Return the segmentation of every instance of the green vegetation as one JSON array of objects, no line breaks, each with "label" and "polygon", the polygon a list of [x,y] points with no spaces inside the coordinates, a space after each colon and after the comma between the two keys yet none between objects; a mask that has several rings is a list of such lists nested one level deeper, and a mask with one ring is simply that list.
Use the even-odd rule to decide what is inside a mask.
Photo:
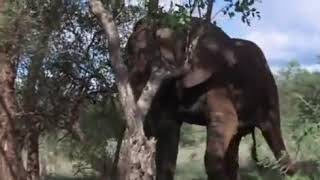
[{"label": "green vegetation", "polygon": [[[310,72],[301,68],[298,63],[293,61],[275,75],[277,80],[278,88],[280,94],[282,118],[282,126],[285,139],[291,155],[298,165],[302,169],[300,173],[292,177],[285,177],[281,176],[278,169],[272,169],[272,167],[258,167],[252,160],[250,156],[250,149],[252,144],[252,140],[250,136],[245,137],[241,144],[239,153],[240,171],[242,177],[247,180],[267,180],[272,179],[276,180],[280,179],[291,180],[315,180],[320,178],[319,162],[320,158],[320,140],[319,111],[320,103],[319,99],[320,95],[320,72]],[[42,145],[45,147],[53,147],[55,143],[60,145],[56,150],[56,155],[47,163],[54,167],[48,174],[56,175],[47,179],[71,179],[73,177],[73,173],[79,170],[84,172],[78,174],[78,178],[85,176],[94,175],[97,170],[93,166],[96,162],[105,152],[98,149],[105,147],[112,147],[103,143],[103,139],[109,139],[115,136],[109,134],[113,129],[106,131],[90,131],[93,138],[87,143],[87,149],[80,144],[70,143],[66,140],[59,142],[48,140]],[[176,176],[176,180],[203,180],[206,178],[203,159],[204,157],[206,133],[205,127],[186,124],[182,126],[181,139]],[[109,108],[102,108],[101,103],[86,110],[84,117],[90,119],[90,126],[83,124],[86,128],[99,129],[108,129],[108,121],[111,119],[104,119],[103,111]],[[258,157],[264,166],[263,162],[269,161],[274,162],[273,156],[260,133],[257,134]],[[43,149],[42,156],[44,159],[48,159],[54,148]],[[112,152],[108,157],[112,159]],[[87,162],[84,164],[79,164],[79,162]],[[85,171],[85,166],[90,171]],[[83,121],[84,124],[89,121]]]},{"label": "green vegetation", "polygon": [[[100,24],[90,11],[88,0],[81,1],[75,0],[70,1],[56,0],[36,1],[15,0],[11,1],[0,1],[0,59],[0,93],[0,97],[9,99],[11,103],[10,107],[18,107],[13,110],[13,117],[2,116],[6,105],[1,98],[0,111],[0,140],[6,132],[14,138],[0,141],[0,148],[11,142],[20,142],[11,146],[11,151],[17,151],[17,156],[22,153],[24,162],[33,162],[35,166],[40,163],[40,174],[48,180],[87,180],[100,179],[106,174],[110,173],[117,156],[116,147],[123,138],[124,126],[123,114],[119,107],[118,96],[114,76],[110,62],[109,50],[106,44]],[[283,134],[291,155],[301,170],[299,174],[292,177],[283,177],[279,174],[279,170],[266,166],[265,162],[274,162],[273,156],[260,134],[257,132],[258,148],[258,155],[261,163],[259,167],[251,160],[250,151],[252,140],[250,136],[244,138],[241,145],[239,158],[241,175],[247,180],[267,180],[271,179],[304,180],[316,180],[320,178],[320,72],[310,72],[302,68],[296,61],[292,61],[285,67],[275,74],[280,97]],[[182,129],[181,140],[176,176],[176,180],[198,180],[206,178],[203,159],[205,150],[206,128],[185,124]],[[149,12],[144,3],[150,2],[159,3],[153,0],[145,1],[141,0],[139,6],[123,6],[124,0],[105,0],[102,2],[112,10],[119,30],[121,43],[121,50],[123,50],[134,23]],[[163,19],[168,26],[178,28],[190,21],[190,14],[197,12],[199,17],[204,18],[201,12],[205,11],[209,1],[201,0],[190,0],[188,4],[176,5],[172,3],[169,12],[170,16]],[[251,19],[256,17],[260,18],[260,13],[255,7],[256,0],[222,0],[225,4],[224,8],[220,11],[231,18],[239,14],[244,23],[250,25]],[[2,154],[0,154],[0,175],[5,174],[1,166],[3,161]],[[5,98],[3,85],[7,85],[8,92]],[[11,125],[14,126],[14,131],[9,131]],[[12,83],[7,80],[3,80],[5,75]],[[163,13],[163,8],[157,9]]]}]

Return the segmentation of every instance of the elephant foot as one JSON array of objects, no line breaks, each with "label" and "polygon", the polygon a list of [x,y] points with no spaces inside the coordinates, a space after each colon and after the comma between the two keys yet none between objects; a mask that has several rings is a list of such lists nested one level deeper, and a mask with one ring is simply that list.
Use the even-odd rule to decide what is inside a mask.
[{"label": "elephant foot", "polygon": [[286,167],[285,172],[284,173],[289,176],[293,176],[298,170],[298,167],[296,163],[291,162],[287,164]]}]

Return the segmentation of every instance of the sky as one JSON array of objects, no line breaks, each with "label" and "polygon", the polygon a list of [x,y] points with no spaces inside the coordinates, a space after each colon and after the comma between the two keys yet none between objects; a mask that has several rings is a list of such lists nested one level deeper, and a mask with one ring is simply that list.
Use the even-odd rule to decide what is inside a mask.
[{"label": "sky", "polygon": [[252,20],[252,25],[249,27],[242,23],[239,17],[231,19],[221,16],[223,15],[217,17],[218,25],[231,36],[251,40],[256,43],[261,47],[273,69],[278,69],[286,65],[288,61],[295,60],[297,61],[305,68],[312,71],[316,70],[320,70],[319,60],[316,55],[320,55],[320,0],[269,0],[262,0],[262,2],[256,4],[257,8],[261,13],[261,19]]},{"label": "sky", "polygon": [[[255,19],[252,22],[250,27],[241,22],[239,15],[231,19],[221,14],[215,17],[219,26],[228,34],[232,37],[251,40],[260,46],[264,52],[273,70],[277,70],[286,65],[289,61],[294,60],[298,61],[301,65],[303,67],[311,71],[320,71],[320,58],[316,58],[320,53],[320,0],[262,0],[261,2],[257,2],[255,6],[261,13],[261,20]],[[216,0],[214,7],[213,14],[219,10],[224,5],[222,0]],[[161,5],[166,6],[170,4],[170,0],[159,0]],[[180,3],[186,0],[171,0],[176,3]]]}]

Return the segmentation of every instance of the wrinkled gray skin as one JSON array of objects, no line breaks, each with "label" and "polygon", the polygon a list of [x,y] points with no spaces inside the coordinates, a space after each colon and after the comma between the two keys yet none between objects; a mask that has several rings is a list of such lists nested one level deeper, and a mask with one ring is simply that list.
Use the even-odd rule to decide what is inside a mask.
[{"label": "wrinkled gray skin", "polygon": [[[145,131],[148,136],[154,136],[158,139],[157,146],[156,162],[157,170],[157,180],[170,180],[174,179],[178,149],[180,129],[182,123],[187,122],[193,124],[203,125],[207,127],[207,145],[205,155],[205,164],[208,180],[235,180],[240,179],[238,172],[238,151],[241,138],[251,132],[257,127],[261,130],[264,137],[278,160],[282,155],[283,151],[286,155],[281,162],[288,167],[290,173],[295,171],[288,154],[281,134],[278,96],[276,84],[262,52],[257,45],[249,41],[238,39],[232,39],[219,28],[211,24],[206,24],[199,19],[193,19],[190,34],[190,43],[194,44],[189,63],[191,69],[184,75],[164,81],[156,95],[145,125]],[[142,90],[150,74],[150,70],[153,63],[162,63],[163,65],[176,67],[182,66],[186,57],[185,49],[186,45],[186,31],[174,32],[159,25],[154,25],[140,21],[136,25],[127,45],[131,70],[130,80],[136,99],[140,96]]]}]

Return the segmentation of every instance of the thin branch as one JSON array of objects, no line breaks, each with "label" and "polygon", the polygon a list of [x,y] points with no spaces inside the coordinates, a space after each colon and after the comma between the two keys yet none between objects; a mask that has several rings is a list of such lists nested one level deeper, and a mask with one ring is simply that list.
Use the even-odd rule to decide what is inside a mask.
[{"label": "thin branch", "polygon": [[74,100],[74,102],[69,113],[69,131],[71,131],[71,134],[75,136],[77,138],[82,142],[84,142],[85,138],[85,134],[82,131],[80,127],[80,119],[79,115],[81,110],[81,106],[83,102],[84,98],[84,93],[86,90],[86,88],[82,87],[81,86],[79,94]]},{"label": "thin branch", "polygon": [[117,142],[116,153],[115,151],[114,159],[112,164],[111,177],[116,177],[118,164],[119,163],[120,155],[121,148],[123,140],[125,136],[125,132],[126,128],[124,128],[126,127],[122,128],[119,136]]},{"label": "thin branch", "polygon": [[[189,13],[190,17],[191,17],[193,13],[195,8],[196,8],[197,0],[194,0],[194,1],[190,10],[190,15]],[[191,0],[189,0],[189,5],[191,5]]]},{"label": "thin branch", "polygon": [[93,36],[90,42],[85,51],[86,53],[85,52],[86,56],[89,56],[89,52],[92,47],[93,46],[97,36],[100,32],[101,31],[97,31],[93,33]]},{"label": "thin branch", "polygon": [[115,18],[116,19],[118,19],[124,11],[125,4],[123,3],[121,6],[119,11]]},{"label": "thin branch", "polygon": [[202,17],[201,8],[198,6],[197,10],[198,8],[198,16],[201,18]]},{"label": "thin branch", "polygon": [[222,12],[228,7],[232,7],[233,5],[232,3],[231,5],[229,4],[225,6],[220,9],[213,15],[213,19],[216,19],[216,16],[220,14]]},{"label": "thin branch", "polygon": [[219,13],[224,12],[222,11],[226,8],[224,7],[220,9],[213,15],[213,19],[217,18],[216,17]]},{"label": "thin branch", "polygon": [[62,137],[58,138],[57,142],[61,142],[68,137],[71,133],[70,131],[66,131],[66,133],[64,133],[64,135]]}]

